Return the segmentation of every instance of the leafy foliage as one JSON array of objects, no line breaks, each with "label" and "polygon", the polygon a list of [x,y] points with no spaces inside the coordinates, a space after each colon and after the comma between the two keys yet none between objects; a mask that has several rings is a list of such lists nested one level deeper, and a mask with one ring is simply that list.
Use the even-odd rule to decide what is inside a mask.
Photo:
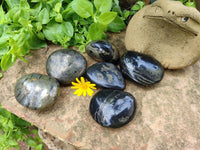
[{"label": "leafy foliage", "polygon": [[177,0],[175,1],[180,1],[185,5],[189,7],[196,7],[195,0],[191,1],[192,0]]},{"label": "leafy foliage", "polygon": [[[42,150],[44,146],[42,143],[42,141],[38,135],[38,133],[37,129],[32,129],[31,131],[29,127],[32,126],[31,124],[18,117],[6,110],[1,107],[1,104],[0,106],[0,146],[1,150],[7,150],[12,147],[18,149],[19,149],[18,141],[26,141],[29,146],[36,149],[37,150]],[[30,137],[30,134],[35,135],[35,136],[34,140],[31,135]]]},{"label": "leafy foliage", "polygon": [[86,0],[48,0],[44,1],[40,0],[30,0],[32,1],[24,0],[6,0],[1,3],[0,9],[0,50],[0,54],[1,66],[2,70],[6,70],[12,66],[18,58],[26,62],[24,58],[30,51],[30,49],[37,49],[48,46],[47,45],[45,40],[48,40],[56,44],[61,44],[64,48],[72,45],[79,46],[83,46],[80,50],[84,51],[83,45],[86,45],[89,41],[102,38],[107,27],[115,18],[118,14],[115,12],[110,12],[112,5],[112,0],[102,0],[101,2],[97,0],[92,1]]}]

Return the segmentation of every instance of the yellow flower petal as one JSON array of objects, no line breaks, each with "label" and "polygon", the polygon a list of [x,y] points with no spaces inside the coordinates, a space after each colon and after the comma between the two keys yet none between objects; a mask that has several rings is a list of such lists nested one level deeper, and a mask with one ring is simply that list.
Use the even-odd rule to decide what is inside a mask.
[{"label": "yellow flower petal", "polygon": [[76,95],[81,96],[82,94],[82,90],[78,89],[73,93]]},{"label": "yellow flower petal", "polygon": [[79,89],[79,86],[72,86],[71,89]]},{"label": "yellow flower petal", "polygon": [[82,76],[81,79],[82,84],[86,83],[85,82],[84,78]]},{"label": "yellow flower petal", "polygon": [[92,96],[93,92],[94,94],[93,89],[92,91],[89,87],[87,90],[88,95],[91,96]]},{"label": "yellow flower petal", "polygon": [[72,85],[74,85],[70,87],[73,89],[77,89],[74,93],[74,94],[79,96],[83,95],[84,97],[88,94],[90,96],[92,96],[93,92],[94,93],[92,89],[96,89],[95,84],[91,84],[91,82],[89,81],[85,81],[84,77],[82,77],[81,76],[80,81],[77,77],[76,80],[78,83],[72,82]]},{"label": "yellow flower petal", "polygon": [[76,80],[80,85],[81,83],[77,77]]},{"label": "yellow flower petal", "polygon": [[78,83],[72,82],[71,81],[72,85],[80,85]]},{"label": "yellow flower petal", "polygon": [[83,92],[83,96],[86,97],[87,93],[85,89]]}]

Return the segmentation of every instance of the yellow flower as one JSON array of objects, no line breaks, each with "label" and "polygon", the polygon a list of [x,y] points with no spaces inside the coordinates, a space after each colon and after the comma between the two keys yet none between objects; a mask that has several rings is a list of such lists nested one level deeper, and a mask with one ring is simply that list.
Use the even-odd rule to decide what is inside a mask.
[{"label": "yellow flower", "polygon": [[92,89],[96,89],[95,86],[96,86],[95,84],[91,84],[91,82],[87,81],[86,83],[85,80],[82,76],[81,78],[81,82],[77,77],[76,80],[78,83],[72,82],[72,85],[74,85],[70,88],[74,89],[78,89],[73,93],[76,95],[81,96],[83,93],[84,98],[88,92],[89,97],[90,95],[91,97],[93,93],[94,93]]}]

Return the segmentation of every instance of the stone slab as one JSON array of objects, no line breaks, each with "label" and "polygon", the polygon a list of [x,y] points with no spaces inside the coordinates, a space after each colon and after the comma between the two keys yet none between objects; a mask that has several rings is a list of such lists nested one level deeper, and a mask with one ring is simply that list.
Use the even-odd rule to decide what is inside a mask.
[{"label": "stone slab", "polygon": [[[32,51],[32,55],[26,58],[28,61],[28,64],[18,60],[15,65],[6,72],[4,74],[4,78],[0,80],[0,93],[1,97],[0,101],[3,107],[20,117],[30,122],[45,131],[65,142],[70,144],[79,149],[108,150],[178,150],[195,150],[200,149],[200,65],[200,60],[192,66],[179,70],[166,70],[162,81],[154,86],[146,87],[136,85],[126,80],[127,85],[125,91],[132,93],[136,99],[137,105],[136,113],[134,119],[129,123],[123,127],[116,129],[104,128],[97,124],[92,118],[89,113],[89,104],[92,97],[79,97],[73,94],[74,90],[69,87],[71,86],[61,88],[61,94],[54,105],[48,109],[41,111],[30,110],[18,104],[14,97],[14,86],[18,78],[26,74],[35,72],[38,73],[46,74],[45,64],[48,57],[51,53],[62,47],[51,45],[48,48]],[[116,34],[113,36],[109,36],[109,40],[121,51],[121,55],[125,51],[124,44],[124,31],[120,34]],[[84,54],[88,62],[88,66],[96,62]]]}]

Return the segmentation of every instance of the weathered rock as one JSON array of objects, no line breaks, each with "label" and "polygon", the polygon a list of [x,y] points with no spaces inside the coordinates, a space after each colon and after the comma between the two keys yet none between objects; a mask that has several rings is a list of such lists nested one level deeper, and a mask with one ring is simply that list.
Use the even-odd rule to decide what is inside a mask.
[{"label": "weathered rock", "polygon": [[93,97],[90,103],[90,113],[95,121],[101,125],[105,127],[118,128],[123,126],[132,120],[133,118],[136,107],[136,104],[135,99],[130,93],[117,90],[114,90],[108,89],[106,90],[102,90],[97,93]]},{"label": "weathered rock", "polygon": [[15,97],[18,102],[22,105],[28,108],[35,109],[41,109],[46,108],[50,106],[56,101],[59,91],[59,83],[53,78],[49,76],[35,73],[31,73],[33,74],[28,74],[20,78],[17,82],[15,86]]},{"label": "weathered rock", "polygon": [[104,40],[96,40],[98,41],[93,41],[87,44],[86,49],[87,54],[94,59],[98,61],[104,61],[108,62],[117,63],[119,59],[119,54],[118,50],[114,49],[112,45],[108,42]]},{"label": "weathered rock", "polygon": [[164,73],[164,70],[161,64],[155,59],[154,58],[147,55],[136,52],[130,51],[128,51],[121,57],[120,62],[120,68],[124,76],[133,81],[139,84],[144,85],[152,85],[161,81],[163,77]]},{"label": "weathered rock", "polygon": [[130,21],[126,32],[125,43],[127,50],[135,51],[150,55],[157,59],[163,66],[164,68],[173,69],[178,69],[183,68],[187,66],[192,65],[199,60],[200,56],[200,12],[194,8],[185,6],[180,2],[176,1],[166,0],[158,0],[151,5],[146,6],[135,14]]},{"label": "weathered rock", "polygon": [[90,80],[98,86],[106,88],[114,89],[118,89],[121,90],[125,88],[125,82],[123,77],[120,71],[116,66],[111,63],[103,62],[98,63],[94,64],[88,68],[86,73],[89,80]]},{"label": "weathered rock", "polygon": [[78,78],[84,74],[86,70],[86,61],[84,57],[78,52],[72,49],[61,49],[52,53],[48,58],[46,64],[46,68],[47,74],[58,80],[61,84],[65,85],[69,84],[77,78]]}]

